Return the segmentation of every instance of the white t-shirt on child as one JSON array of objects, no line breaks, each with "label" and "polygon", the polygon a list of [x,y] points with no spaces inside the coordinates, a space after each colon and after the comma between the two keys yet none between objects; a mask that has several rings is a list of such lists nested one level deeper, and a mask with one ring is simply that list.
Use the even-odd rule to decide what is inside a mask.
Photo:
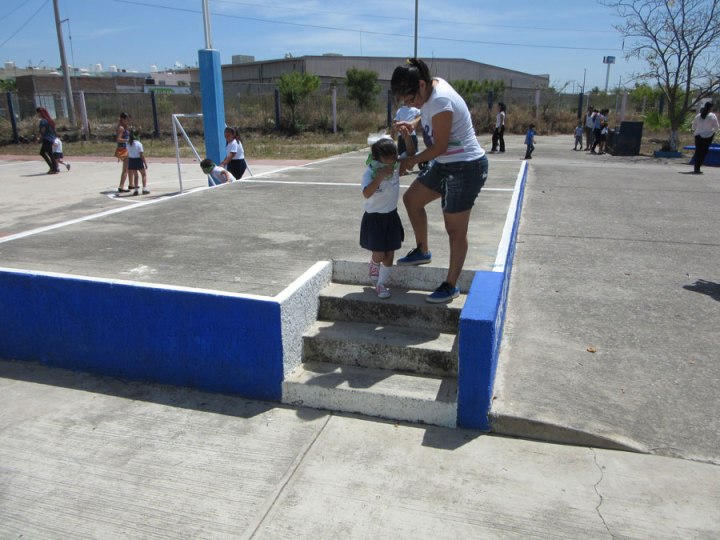
[{"label": "white t-shirt on child", "polygon": [[139,141],[135,140],[132,144],[128,144],[127,149],[128,147],[128,158],[140,158],[144,150],[142,143]]}]

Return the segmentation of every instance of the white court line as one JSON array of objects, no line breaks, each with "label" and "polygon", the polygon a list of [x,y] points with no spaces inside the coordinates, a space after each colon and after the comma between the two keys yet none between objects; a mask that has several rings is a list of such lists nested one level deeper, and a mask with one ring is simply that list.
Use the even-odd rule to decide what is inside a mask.
[{"label": "white court line", "polygon": [[[148,205],[162,202],[179,196],[183,196],[209,189],[221,188],[230,184],[219,184],[221,185],[198,187],[174,195],[170,195],[147,201],[138,201],[130,197],[117,197],[112,194],[107,194],[111,198],[123,202],[130,203],[127,206],[106,211],[22,232],[0,238],[0,244],[20,239],[67,226],[92,220]],[[297,166],[291,166],[261,173],[252,177],[254,179],[241,179],[234,183],[243,182],[248,183],[255,182],[255,178],[288,170],[301,168],[338,159],[342,156],[336,156]],[[358,187],[362,184],[310,182],[306,182],[271,180],[259,180],[258,183],[294,184],[303,185],[317,185]],[[494,191],[503,192],[514,191],[508,188],[483,188],[484,191]],[[131,198],[131,201],[124,201],[125,198]]]},{"label": "white court line", "polygon": [[527,161],[523,161],[519,172],[516,179],[515,186],[511,200],[502,235],[498,248],[496,259],[492,269],[493,272],[504,272],[507,261],[508,252],[509,248],[516,216],[519,210],[517,207],[524,174],[527,167]]},{"label": "white court line", "polygon": [[10,273],[21,274],[31,276],[39,276],[55,278],[71,279],[98,283],[127,285],[132,286],[160,290],[169,290],[181,292],[187,292],[225,297],[252,299],[268,301],[276,301],[274,297],[265,296],[245,293],[237,293],[219,290],[162,284],[132,281],[128,280],[101,278],[76,274],[71,274],[22,269],[14,268],[0,267],[0,273]]}]

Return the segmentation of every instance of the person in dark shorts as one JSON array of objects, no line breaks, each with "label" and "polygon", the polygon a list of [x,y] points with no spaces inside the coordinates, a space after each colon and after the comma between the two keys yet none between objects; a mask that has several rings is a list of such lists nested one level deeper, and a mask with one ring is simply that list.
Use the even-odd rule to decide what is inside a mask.
[{"label": "person in dark shorts", "polygon": [[128,153],[128,163],[129,185],[130,190],[133,191],[133,195],[139,195],[139,190],[138,173],[140,173],[142,180],[142,194],[149,194],[147,187],[147,173],[146,175],[147,163],[144,154],[144,149],[142,144],[137,138],[137,132],[131,131],[127,145]]},{"label": "person in dark shorts", "polygon": [[428,225],[425,207],[435,200],[441,200],[444,221],[450,247],[450,257],[446,279],[426,300],[432,303],[449,303],[461,293],[457,285],[468,250],[467,233],[471,211],[475,200],[487,178],[488,160],[485,151],[478,142],[467,105],[459,94],[445,80],[431,76],[428,66],[421,59],[413,58],[394,70],[391,80],[391,90],[396,97],[407,105],[421,108],[421,123],[427,146],[425,150],[401,161],[400,172],[404,173],[420,162],[432,162],[431,166],[417,177],[402,197],[416,238],[416,248],[397,261],[397,265],[418,265],[430,263],[432,258],[428,243]]}]

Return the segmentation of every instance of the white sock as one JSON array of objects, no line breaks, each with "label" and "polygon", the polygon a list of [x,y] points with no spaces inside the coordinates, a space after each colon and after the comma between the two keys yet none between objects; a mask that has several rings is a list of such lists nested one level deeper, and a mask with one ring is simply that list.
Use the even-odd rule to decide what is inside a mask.
[{"label": "white sock", "polygon": [[391,268],[384,265],[384,263],[380,263],[379,271],[378,284],[378,285],[382,284],[384,285],[388,280],[390,274]]}]

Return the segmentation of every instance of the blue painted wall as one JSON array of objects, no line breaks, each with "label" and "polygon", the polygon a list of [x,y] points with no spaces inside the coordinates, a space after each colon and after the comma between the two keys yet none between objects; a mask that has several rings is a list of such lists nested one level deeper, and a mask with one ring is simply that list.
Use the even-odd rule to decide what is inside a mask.
[{"label": "blue painted wall", "polygon": [[49,365],[113,376],[196,388],[209,391],[236,394],[252,399],[280,400],[283,372],[280,305],[270,300],[240,298],[197,291],[172,290],[76,278],[0,271],[0,358],[41,362]]},{"label": "blue painted wall", "polygon": [[527,166],[525,166],[520,186],[516,212],[509,244],[505,267],[503,272],[480,271],[476,273],[460,318],[459,333],[458,403],[457,423],[458,427],[490,431],[489,413],[491,408],[494,383],[500,349],[514,256],[527,175]]}]

